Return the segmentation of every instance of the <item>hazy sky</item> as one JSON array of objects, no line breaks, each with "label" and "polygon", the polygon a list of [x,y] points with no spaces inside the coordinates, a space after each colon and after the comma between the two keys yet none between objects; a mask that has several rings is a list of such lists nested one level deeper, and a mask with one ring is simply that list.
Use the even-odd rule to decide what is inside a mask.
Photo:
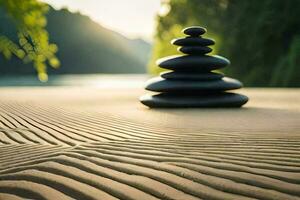
[{"label": "hazy sky", "polygon": [[150,39],[154,31],[155,27],[155,15],[159,12],[160,8],[160,0],[41,0],[48,3],[57,9],[63,7],[68,7],[72,11],[79,11],[84,14],[89,16],[95,21],[108,28],[116,31],[130,38],[141,37],[146,39]]}]

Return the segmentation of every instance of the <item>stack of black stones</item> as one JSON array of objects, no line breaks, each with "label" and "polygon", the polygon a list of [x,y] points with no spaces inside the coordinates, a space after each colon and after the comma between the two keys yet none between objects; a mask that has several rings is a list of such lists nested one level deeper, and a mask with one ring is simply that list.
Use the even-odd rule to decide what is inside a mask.
[{"label": "stack of black stones", "polygon": [[206,31],[206,29],[198,26],[193,26],[183,30],[184,34],[189,35],[186,37],[173,40],[171,44],[180,46],[177,50],[187,55],[182,55],[172,56],[160,59],[157,61],[157,65],[164,69],[173,70],[167,72],[161,73],[161,76],[152,79],[147,82],[146,89],[147,90],[159,93],[152,95],[148,94],[141,97],[140,100],[144,105],[151,107],[240,107],[245,104],[248,100],[246,96],[239,94],[228,92],[230,90],[238,89],[242,87],[242,83],[237,80],[225,77],[223,74],[212,71],[223,68],[231,63],[230,61],[220,56],[205,55],[212,51],[212,49],[207,47],[215,44],[214,40],[201,37]]}]

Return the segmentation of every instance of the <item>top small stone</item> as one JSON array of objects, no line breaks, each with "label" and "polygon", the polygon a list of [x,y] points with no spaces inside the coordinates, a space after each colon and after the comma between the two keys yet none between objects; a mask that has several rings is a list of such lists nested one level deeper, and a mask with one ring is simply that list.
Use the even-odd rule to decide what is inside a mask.
[{"label": "top small stone", "polygon": [[183,30],[182,32],[187,35],[194,37],[198,37],[198,36],[202,35],[207,32],[205,28],[198,26],[190,26],[192,27],[188,27],[184,29]]}]

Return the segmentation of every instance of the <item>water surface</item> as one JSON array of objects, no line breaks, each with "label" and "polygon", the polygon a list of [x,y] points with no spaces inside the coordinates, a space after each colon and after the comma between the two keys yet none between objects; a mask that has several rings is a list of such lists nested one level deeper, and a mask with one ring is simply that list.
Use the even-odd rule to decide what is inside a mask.
[{"label": "water surface", "polygon": [[33,75],[31,76],[14,76],[0,77],[0,87],[24,87],[33,86],[39,87],[60,86],[85,86],[89,87],[110,88],[133,88],[142,87],[145,80],[147,80],[147,76],[139,74],[140,75],[130,74],[125,75],[95,74],[86,74],[84,75],[50,75],[48,82],[40,82],[37,77]]}]

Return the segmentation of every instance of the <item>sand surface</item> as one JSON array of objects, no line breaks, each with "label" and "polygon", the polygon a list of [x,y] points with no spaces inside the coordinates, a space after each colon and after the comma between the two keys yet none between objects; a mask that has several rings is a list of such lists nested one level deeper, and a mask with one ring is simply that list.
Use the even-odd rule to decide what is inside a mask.
[{"label": "sand surface", "polygon": [[149,109],[138,103],[138,97],[145,92],[139,89],[103,89],[80,87],[50,87],[46,88],[0,88],[0,200],[21,199],[101,199],[105,200],[116,199],[176,199],[180,200],[199,199],[276,199],[281,200],[300,199],[300,89],[244,89],[239,92],[250,96],[250,101],[243,109]]}]

